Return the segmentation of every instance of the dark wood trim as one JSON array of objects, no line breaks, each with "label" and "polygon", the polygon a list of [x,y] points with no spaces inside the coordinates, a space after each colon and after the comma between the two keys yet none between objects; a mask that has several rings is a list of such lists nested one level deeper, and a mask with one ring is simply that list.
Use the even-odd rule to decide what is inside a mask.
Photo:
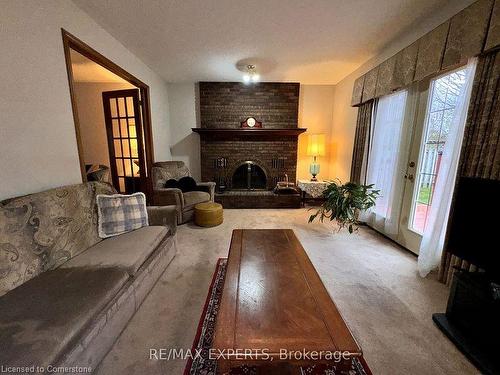
[{"label": "dark wood trim", "polygon": [[152,127],[151,102],[150,104],[150,89],[148,85],[144,87],[140,87],[142,106],[143,109],[145,109],[143,113],[144,116],[143,121],[143,125],[145,133],[144,135],[146,152],[147,176],[147,188],[150,195],[148,195],[152,197],[153,188],[152,185],[151,171],[154,161],[154,149]]},{"label": "dark wood trim", "polygon": [[289,136],[296,137],[307,130],[306,128],[291,128],[275,129],[253,128],[238,128],[234,129],[208,128],[192,128],[192,131],[197,133],[204,138],[217,139],[225,139],[237,137],[254,137],[270,139],[271,138],[280,138],[284,136]]},{"label": "dark wood trim", "polygon": [[74,89],[74,81],[70,53],[70,49],[72,49],[112,72],[138,88],[141,94],[141,103],[143,119],[145,146],[147,165],[147,184],[146,188],[148,197],[150,197],[152,192],[151,169],[154,162],[154,157],[152,127],[150,100],[150,90],[149,86],[101,54],[81,40],[65,30],[61,28],[65,59],[66,63],[68,78],[75,130],[77,141],[82,181],[86,182],[86,177],[85,166],[83,158],[83,150],[81,140],[81,133]]},{"label": "dark wood trim", "polygon": [[62,28],[63,43],[66,46],[73,49],[91,60],[102,66],[134,85],[140,88],[142,87],[149,88],[149,86],[101,54],[81,40]]},{"label": "dark wood trim", "polygon": [[197,133],[214,134],[220,133],[221,134],[232,134],[232,133],[240,135],[262,134],[275,135],[298,135],[306,131],[306,128],[286,128],[276,129],[254,128],[239,128],[235,129],[221,128],[192,128],[192,131]]},{"label": "dark wood trim", "polygon": [[70,52],[70,46],[69,41],[66,37],[66,31],[62,28],[63,45],[68,79],[70,94],[73,117],[74,122],[76,139],[82,180],[85,183],[87,179],[85,167],[85,163],[83,157],[83,148],[81,139],[81,135],[79,119],[73,82],[73,75]]},{"label": "dark wood trim", "polygon": [[[115,146],[111,147],[110,142],[114,142],[113,139],[113,133],[112,124],[110,127],[107,120],[111,118],[111,113],[109,100],[104,100],[103,96],[103,102],[104,116],[106,127],[107,140],[108,146],[108,150],[110,161],[111,178],[112,183],[117,191],[120,191],[119,186],[119,181],[117,177],[117,171],[115,153]],[[123,151],[122,144],[120,139],[121,154],[123,155]],[[121,137],[121,126],[119,123],[119,131]]]}]

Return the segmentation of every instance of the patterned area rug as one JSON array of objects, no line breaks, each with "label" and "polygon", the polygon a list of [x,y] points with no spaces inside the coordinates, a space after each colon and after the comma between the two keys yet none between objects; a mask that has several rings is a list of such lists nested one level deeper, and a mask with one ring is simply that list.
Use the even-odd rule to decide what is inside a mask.
[{"label": "patterned area rug", "polygon": [[[216,362],[208,358],[208,352],[211,347],[216,324],[217,315],[220,305],[226,270],[227,258],[220,258],[218,261],[201,318],[199,324],[197,332],[193,343],[192,352],[199,351],[201,355],[189,360],[184,371],[184,375],[214,375],[216,372]],[[336,370],[334,365],[312,365],[310,366],[297,368],[293,374],[302,375],[342,375],[346,374]],[[354,358],[351,370],[345,375],[373,375],[363,358]],[[257,374],[256,368],[244,366],[231,370],[231,375],[250,375]]]}]

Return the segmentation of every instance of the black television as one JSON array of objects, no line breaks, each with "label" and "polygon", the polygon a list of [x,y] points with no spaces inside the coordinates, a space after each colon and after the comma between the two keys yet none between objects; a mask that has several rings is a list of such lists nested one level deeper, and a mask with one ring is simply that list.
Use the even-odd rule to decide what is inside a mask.
[{"label": "black television", "polygon": [[500,181],[494,180],[477,178],[461,177],[458,182],[455,193],[454,202],[451,213],[447,245],[447,250],[453,254],[469,262],[486,271],[489,277],[496,280],[500,279]]}]

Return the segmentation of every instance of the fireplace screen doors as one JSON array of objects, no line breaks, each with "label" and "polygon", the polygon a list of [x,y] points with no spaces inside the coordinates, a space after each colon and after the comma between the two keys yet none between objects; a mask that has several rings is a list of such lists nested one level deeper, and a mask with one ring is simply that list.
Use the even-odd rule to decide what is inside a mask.
[{"label": "fireplace screen doors", "polygon": [[262,168],[255,163],[251,161],[247,161],[234,170],[232,178],[232,189],[240,189],[255,190],[266,189],[267,184],[267,180],[266,175]]}]

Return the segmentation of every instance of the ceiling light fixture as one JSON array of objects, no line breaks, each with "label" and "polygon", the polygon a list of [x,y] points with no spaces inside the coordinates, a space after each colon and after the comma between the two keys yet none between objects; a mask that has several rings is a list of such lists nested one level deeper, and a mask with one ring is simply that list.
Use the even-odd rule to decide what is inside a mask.
[{"label": "ceiling light fixture", "polygon": [[243,76],[243,82],[246,84],[259,82],[260,78],[260,76],[256,71],[256,66],[252,64],[248,64],[246,67],[246,72]]}]

